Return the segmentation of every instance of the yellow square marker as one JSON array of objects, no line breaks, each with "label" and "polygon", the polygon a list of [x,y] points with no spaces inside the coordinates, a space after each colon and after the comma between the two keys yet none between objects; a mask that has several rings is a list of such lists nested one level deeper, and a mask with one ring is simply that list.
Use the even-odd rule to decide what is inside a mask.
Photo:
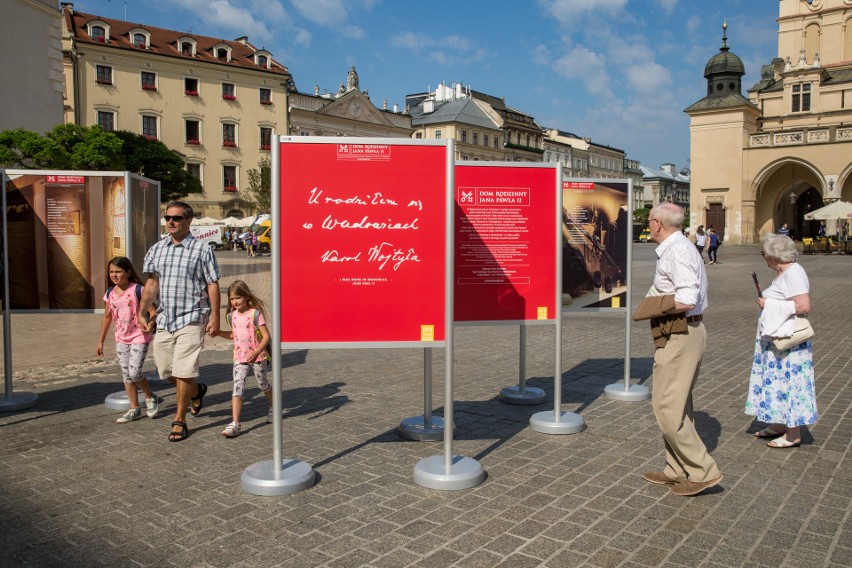
[{"label": "yellow square marker", "polygon": [[619,308],[620,306],[620,297],[618,296],[613,296],[611,299],[612,303],[611,307],[615,308]]},{"label": "yellow square marker", "polygon": [[435,339],[434,329],[434,325],[421,325],[421,341],[434,341]]},{"label": "yellow square marker", "polygon": [[548,315],[548,310],[547,306],[543,306],[545,307],[538,307],[537,310],[537,319],[540,320],[546,320]]}]

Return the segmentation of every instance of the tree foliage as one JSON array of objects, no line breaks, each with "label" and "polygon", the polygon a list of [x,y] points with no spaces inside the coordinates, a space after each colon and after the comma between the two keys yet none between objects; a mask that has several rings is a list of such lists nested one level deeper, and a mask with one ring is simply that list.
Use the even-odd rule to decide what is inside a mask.
[{"label": "tree foliage", "polygon": [[0,131],[0,166],[8,168],[72,170],[98,170],[129,171],[161,182],[161,200],[165,202],[203,191],[199,180],[186,172],[184,158],[161,143],[127,131],[105,132],[98,126],[87,127],[63,123],[44,135],[22,129]]},{"label": "tree foliage", "polygon": [[150,140],[144,137],[128,131],[116,131],[115,135],[123,142],[123,151],[125,160],[124,169],[161,182],[161,201],[165,203],[182,198],[190,194],[197,194],[203,192],[200,180],[187,172],[183,158],[177,153],[158,140]]},{"label": "tree foliage", "polygon": [[249,169],[247,172],[248,182],[248,186],[246,190],[246,198],[254,205],[258,212],[271,212],[271,165],[269,157],[263,157],[260,161],[257,169]]}]

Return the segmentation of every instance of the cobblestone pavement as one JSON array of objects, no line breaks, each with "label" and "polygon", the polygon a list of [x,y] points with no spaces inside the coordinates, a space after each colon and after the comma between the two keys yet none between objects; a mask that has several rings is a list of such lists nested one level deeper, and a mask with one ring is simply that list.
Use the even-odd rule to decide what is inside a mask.
[{"label": "cobblestone pavement", "polygon": [[[316,487],[287,497],[256,497],[241,491],[239,480],[245,466],[272,458],[272,426],[265,423],[266,403],[255,387],[247,390],[242,437],[226,440],[219,433],[230,420],[230,342],[210,339],[202,358],[203,379],[211,385],[200,417],[189,417],[190,438],[177,444],[166,441],[175,389],[160,385],[165,415],[120,426],[102,401],[121,387],[115,362],[93,358],[100,314],[13,315],[15,390],[38,393],[36,407],[0,415],[0,566],[279,566],[596,567],[852,567],[852,477],[849,458],[852,333],[852,257],[807,255],[800,260],[811,277],[819,422],[805,431],[801,448],[773,451],[751,435],[757,427],[743,411],[757,310],[749,271],[756,270],[767,285],[771,277],[755,247],[721,247],[719,265],[707,266],[711,285],[708,349],[695,393],[696,418],[701,434],[725,475],[722,485],[698,497],[682,498],[641,480],[642,471],[661,468],[664,451],[649,402],[606,401],[603,388],[623,378],[624,317],[609,315],[565,315],[563,343],[563,409],[581,414],[589,427],[583,433],[561,436],[540,434],[527,428],[531,414],[553,407],[552,398],[540,407],[509,406],[496,399],[500,389],[518,381],[518,327],[463,327],[456,330],[455,401],[456,453],[480,460],[489,477],[475,489],[445,492],[422,488],[413,482],[413,467],[422,458],[443,453],[441,442],[406,442],[395,432],[400,420],[422,413],[422,349],[288,351],[284,357],[284,456],[311,463],[320,477]],[[553,326],[531,326],[528,333],[527,381],[553,395]],[[268,299],[271,287],[268,258],[249,260],[228,251],[219,255],[226,283],[238,274]],[[632,327],[632,375],[650,388],[652,345],[643,323]],[[651,244],[634,247],[634,290],[637,301],[652,279],[654,256]],[[434,355],[435,406],[439,415],[442,402],[443,349]]]}]

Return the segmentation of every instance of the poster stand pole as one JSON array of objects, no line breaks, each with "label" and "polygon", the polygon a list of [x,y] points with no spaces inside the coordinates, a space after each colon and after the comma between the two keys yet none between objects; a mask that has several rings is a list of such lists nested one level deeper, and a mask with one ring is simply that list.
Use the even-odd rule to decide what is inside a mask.
[{"label": "poster stand pole", "polygon": [[525,324],[520,324],[519,353],[519,382],[517,386],[506,387],[501,390],[499,397],[501,401],[508,404],[523,405],[534,405],[543,403],[546,398],[545,390],[535,387],[528,387],[526,384],[526,350],[527,328]]},{"label": "poster stand pole", "polygon": [[8,233],[6,207],[6,191],[7,179],[3,171],[2,180],[2,225],[2,261],[3,283],[3,346],[5,387],[3,396],[0,400],[0,412],[8,412],[20,410],[32,407],[37,403],[38,397],[34,392],[13,392],[13,376],[11,338],[12,334],[10,306],[8,256]]},{"label": "poster stand pole", "polygon": [[485,471],[476,459],[453,454],[453,415],[454,409],[453,388],[454,342],[454,293],[455,279],[454,272],[455,200],[454,145],[453,140],[447,140],[446,157],[445,218],[445,300],[444,313],[445,341],[444,422],[451,427],[444,427],[444,454],[424,458],[417,463],[414,469],[414,482],[424,487],[443,490],[460,490],[475,487],[485,480]]},{"label": "poster stand pole", "polygon": [[283,250],[280,234],[280,211],[279,206],[280,184],[279,159],[280,139],[273,134],[272,160],[271,165],[272,179],[276,180],[272,192],[272,238],[274,254],[272,256],[272,297],[271,308],[272,312],[271,339],[272,344],[273,424],[273,459],[255,463],[247,467],[240,476],[241,488],[248,493],[263,496],[275,496],[291,494],[312,487],[316,480],[316,473],[309,464],[295,459],[283,459],[282,454],[282,412],[283,408],[282,385],[281,320],[281,281],[280,260]]},{"label": "poster stand pole", "polygon": [[563,258],[562,213],[562,170],[558,167],[556,193],[557,197],[556,218],[555,222],[556,232],[555,246],[556,252],[555,315],[555,350],[554,357],[555,361],[554,384],[554,409],[552,413],[547,411],[536,413],[530,419],[530,428],[535,431],[546,434],[573,434],[585,430],[586,425],[582,417],[575,413],[562,411],[562,390],[561,386],[562,376],[562,280]]},{"label": "poster stand pole", "polygon": [[[604,397],[611,400],[628,401],[642,401],[650,399],[650,392],[647,386],[638,384],[631,379],[631,359],[630,355],[632,302],[631,294],[632,286],[632,230],[628,236],[627,251],[627,276],[626,287],[625,346],[624,369],[623,383],[614,383],[604,388]],[[633,202],[630,198],[629,217],[632,223],[633,215]],[[632,179],[628,185],[628,195],[633,196]]]},{"label": "poster stand pole", "polygon": [[424,351],[424,415],[404,419],[398,429],[401,436],[405,438],[417,441],[436,441],[443,438],[444,418],[432,415],[432,349],[427,347]]}]

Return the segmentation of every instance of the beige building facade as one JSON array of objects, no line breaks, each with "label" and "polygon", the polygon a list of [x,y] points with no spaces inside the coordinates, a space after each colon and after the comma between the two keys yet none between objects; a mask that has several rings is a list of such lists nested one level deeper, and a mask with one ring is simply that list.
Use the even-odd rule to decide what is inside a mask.
[{"label": "beige building facade", "polygon": [[[795,239],[816,235],[819,221],[804,221],[804,214],[837,200],[852,201],[852,15],[852,0],[779,0],[777,57],[761,68],[761,80],[749,90],[747,99],[741,93],[740,80],[745,71],[741,60],[729,50],[725,28],[722,49],[708,61],[704,72],[708,82],[707,96],[685,110],[690,117],[691,149],[691,224],[713,225],[728,243],[753,243],[787,223]],[[828,222],[829,233],[834,231],[835,219]]]},{"label": "beige building facade", "polygon": [[5,82],[0,92],[0,131],[21,128],[39,133],[45,133],[62,122],[62,99],[65,88],[62,62],[61,37],[61,20],[55,0],[4,0],[2,4],[2,16],[4,23],[0,37],[0,51],[5,55],[0,61],[0,75]]},{"label": "beige building facade", "polygon": [[184,157],[189,172],[200,178],[205,194],[186,197],[199,215],[220,218],[228,216],[242,217],[256,213],[243,195],[248,182],[247,170],[257,168],[261,159],[271,156],[271,135],[288,131],[287,109],[289,91],[294,90],[290,73],[266,51],[252,46],[246,37],[229,41],[106,18],[74,11],[72,3],[62,5],[62,45],[65,80],[65,122],[88,126],[99,125],[105,130],[126,130],[159,140]]}]

